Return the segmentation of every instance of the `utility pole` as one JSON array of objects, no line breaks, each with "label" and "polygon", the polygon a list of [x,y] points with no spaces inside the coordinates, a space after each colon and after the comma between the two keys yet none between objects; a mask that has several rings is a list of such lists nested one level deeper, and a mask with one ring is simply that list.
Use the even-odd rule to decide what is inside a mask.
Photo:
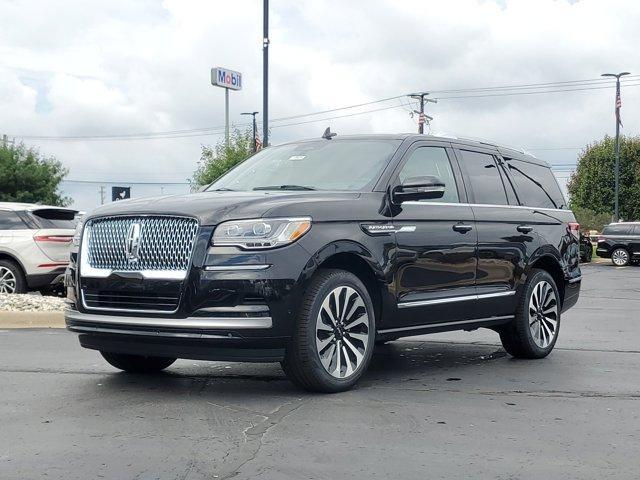
[{"label": "utility pole", "polygon": [[268,136],[269,135],[268,128],[268,58],[269,36],[268,29],[269,31],[269,0],[263,0],[263,139],[262,143],[263,147],[267,147],[269,143]]},{"label": "utility pole", "polygon": [[100,186],[99,193],[100,191],[101,205],[104,205],[105,202],[106,190],[105,186]]},{"label": "utility pole", "polygon": [[252,116],[253,138],[252,145],[253,153],[257,152],[256,138],[257,132],[256,115],[260,112],[256,111],[253,111],[255,112],[242,112],[241,115],[250,115]]},{"label": "utility pole", "polygon": [[407,95],[411,98],[419,100],[419,111],[415,111],[419,116],[418,125],[418,133],[423,134],[424,132],[424,125],[428,120],[432,120],[433,118],[424,114],[424,108],[425,102],[437,103],[437,100],[424,98],[430,94],[426,92],[420,92]]},{"label": "utility pole", "polygon": [[614,200],[615,204],[614,209],[614,221],[618,222],[620,217],[619,214],[619,159],[620,155],[619,132],[621,123],[620,114],[621,105],[620,88],[620,77],[627,75],[631,72],[622,72],[617,74],[607,73],[601,75],[604,77],[616,77],[616,83],[615,111],[616,121],[615,150],[615,164],[614,168],[615,174],[615,189]]}]

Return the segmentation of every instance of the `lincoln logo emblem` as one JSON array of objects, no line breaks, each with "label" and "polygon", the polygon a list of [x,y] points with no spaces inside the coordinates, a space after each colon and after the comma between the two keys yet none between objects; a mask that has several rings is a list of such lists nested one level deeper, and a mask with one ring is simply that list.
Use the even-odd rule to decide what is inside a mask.
[{"label": "lincoln logo emblem", "polygon": [[141,232],[141,227],[140,223],[134,223],[130,225],[127,235],[125,245],[125,253],[127,258],[129,262],[137,262],[139,259],[139,252]]}]

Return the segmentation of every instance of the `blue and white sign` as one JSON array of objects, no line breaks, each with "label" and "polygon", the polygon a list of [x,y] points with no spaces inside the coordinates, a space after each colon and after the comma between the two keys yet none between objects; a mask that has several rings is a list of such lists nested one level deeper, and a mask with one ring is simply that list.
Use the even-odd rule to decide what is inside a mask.
[{"label": "blue and white sign", "polygon": [[242,86],[242,73],[234,71],[221,67],[211,68],[211,81],[212,85],[230,89],[235,90],[241,90]]}]

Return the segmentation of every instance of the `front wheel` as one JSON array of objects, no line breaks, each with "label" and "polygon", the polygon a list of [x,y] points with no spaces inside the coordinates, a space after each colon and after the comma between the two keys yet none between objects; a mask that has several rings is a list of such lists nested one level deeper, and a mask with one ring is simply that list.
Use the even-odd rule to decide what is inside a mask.
[{"label": "front wheel", "polygon": [[153,373],[161,371],[168,367],[176,361],[176,358],[157,357],[105,352],[101,351],[100,353],[107,362],[118,369],[131,373]]},{"label": "front wheel", "polygon": [[282,366],[288,377],[297,385],[309,391],[333,393],[350,389],[358,380],[366,370],[371,359],[375,338],[375,322],[373,305],[369,294],[365,286],[356,276],[349,272],[335,269],[320,270],[312,280],[303,300],[293,337],[287,349]]},{"label": "front wheel", "polygon": [[630,256],[628,251],[624,248],[616,248],[611,255],[612,262],[615,266],[620,267],[629,265],[630,260]]},{"label": "front wheel", "polygon": [[525,284],[523,294],[519,301],[514,320],[500,330],[500,337],[504,348],[511,355],[518,358],[542,358],[547,356],[553,349],[559,333],[561,309],[559,292],[553,278],[547,271],[534,269]]}]

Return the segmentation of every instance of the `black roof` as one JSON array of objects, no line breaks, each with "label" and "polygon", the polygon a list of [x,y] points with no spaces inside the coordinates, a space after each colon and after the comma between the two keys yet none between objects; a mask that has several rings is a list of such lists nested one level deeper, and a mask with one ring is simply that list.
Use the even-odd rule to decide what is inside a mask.
[{"label": "black roof", "polygon": [[[330,141],[354,139],[404,140],[410,140],[414,141],[421,140],[429,140],[449,142],[456,145],[461,145],[493,150],[499,153],[504,157],[509,158],[513,158],[545,166],[549,166],[545,161],[537,158],[531,154],[526,152],[522,149],[503,145],[487,140],[474,139],[444,135],[435,135],[408,133],[401,133],[397,134],[377,134],[337,135]],[[304,142],[308,141],[323,140],[319,137],[310,139],[303,140]],[[289,143],[300,143],[298,142],[286,142]]]}]

